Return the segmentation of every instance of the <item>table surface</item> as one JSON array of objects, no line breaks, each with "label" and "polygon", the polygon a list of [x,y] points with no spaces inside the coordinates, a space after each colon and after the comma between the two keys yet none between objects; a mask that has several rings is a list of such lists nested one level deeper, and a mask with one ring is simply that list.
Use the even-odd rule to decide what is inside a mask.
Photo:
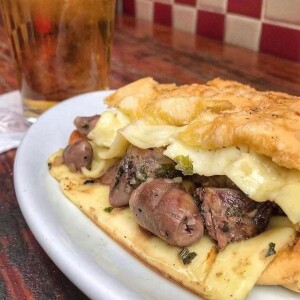
[{"label": "table surface", "polygon": [[[111,88],[116,88],[142,77],[151,76],[161,83],[174,82],[178,84],[192,83],[197,82],[202,83],[217,77],[243,82],[261,90],[275,90],[300,95],[300,64],[290,61],[223,44],[217,41],[189,34],[159,25],[137,20],[130,16],[117,16],[112,55],[111,74]],[[27,225],[19,208],[14,189],[13,180],[13,167],[16,150],[12,150],[0,155],[0,299],[86,299],[85,295],[76,288],[53,263],[35,239]],[[0,95],[18,88],[16,72],[9,52],[8,41],[0,22]]]}]

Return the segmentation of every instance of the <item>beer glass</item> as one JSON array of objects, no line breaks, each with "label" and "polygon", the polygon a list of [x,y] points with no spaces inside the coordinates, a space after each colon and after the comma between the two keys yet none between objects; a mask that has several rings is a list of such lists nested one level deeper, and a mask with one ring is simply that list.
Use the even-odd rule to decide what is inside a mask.
[{"label": "beer glass", "polygon": [[18,72],[20,91],[22,96],[24,115],[29,124],[33,123],[40,114],[57,103],[69,97],[86,92],[105,89],[109,88],[109,77],[110,54],[113,33],[115,10],[115,0],[0,0],[0,6],[4,23],[8,33],[11,44],[12,52]]}]

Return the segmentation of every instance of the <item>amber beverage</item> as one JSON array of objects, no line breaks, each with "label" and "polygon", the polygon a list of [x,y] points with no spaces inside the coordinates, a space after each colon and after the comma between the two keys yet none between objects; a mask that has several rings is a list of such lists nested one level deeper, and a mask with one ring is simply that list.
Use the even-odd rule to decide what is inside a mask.
[{"label": "amber beverage", "polygon": [[86,92],[105,89],[109,87],[108,79],[110,60],[110,52],[112,40],[115,10],[115,0],[0,0],[0,6],[3,18],[11,43],[12,51],[18,71],[20,87],[25,117],[28,123],[33,123],[40,114],[57,103],[72,96]]}]

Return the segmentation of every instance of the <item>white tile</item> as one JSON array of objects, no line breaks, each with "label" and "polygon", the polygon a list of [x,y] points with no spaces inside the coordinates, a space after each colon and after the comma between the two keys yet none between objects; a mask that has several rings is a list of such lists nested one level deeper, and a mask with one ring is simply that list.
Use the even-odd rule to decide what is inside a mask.
[{"label": "white tile", "polygon": [[226,14],[225,31],[225,42],[231,44],[242,47],[250,49],[258,52],[259,47],[259,43],[261,32],[261,22],[255,19],[241,16],[232,14]]},{"label": "white tile", "polygon": [[186,6],[184,5],[175,4],[173,7],[173,24],[174,28],[188,32],[193,33],[197,32],[196,31],[196,17],[197,11],[195,8]]},{"label": "white tile", "polygon": [[152,22],[153,20],[154,5],[152,1],[146,0],[136,0],[135,4],[136,6],[136,17],[140,19],[146,20]]},{"label": "white tile", "polygon": [[299,25],[300,23],[300,1],[298,0],[266,0],[265,15],[265,19],[295,24]]},{"label": "white tile", "polygon": [[227,0],[197,0],[197,8],[199,9],[203,9],[212,12],[225,13],[227,6]]}]

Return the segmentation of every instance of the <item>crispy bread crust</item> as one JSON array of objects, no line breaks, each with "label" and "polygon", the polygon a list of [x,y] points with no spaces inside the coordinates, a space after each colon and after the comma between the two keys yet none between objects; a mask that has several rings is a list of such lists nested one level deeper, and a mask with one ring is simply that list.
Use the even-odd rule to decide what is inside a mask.
[{"label": "crispy bread crust", "polygon": [[281,166],[300,170],[300,97],[291,96],[287,94],[276,92],[260,92],[248,86],[232,81],[227,81],[220,79],[215,79],[205,84],[197,84],[178,86],[171,84],[159,84],[151,78],[144,78],[120,89],[105,101],[109,106],[118,108],[129,115],[133,121],[141,118],[153,124],[162,124],[178,126],[188,125],[180,135],[180,139],[187,145],[200,146],[205,149],[218,149],[233,146],[244,146],[257,153],[271,157],[274,162]]}]

